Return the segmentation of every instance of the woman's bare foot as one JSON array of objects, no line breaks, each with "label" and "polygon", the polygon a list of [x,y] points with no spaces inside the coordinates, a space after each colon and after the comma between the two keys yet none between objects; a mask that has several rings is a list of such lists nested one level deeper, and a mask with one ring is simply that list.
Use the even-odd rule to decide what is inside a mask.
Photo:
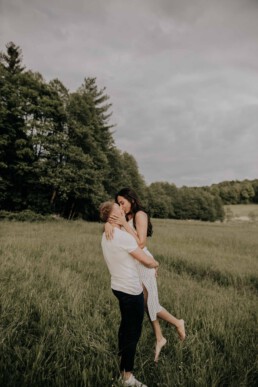
[{"label": "woman's bare foot", "polygon": [[160,353],[162,348],[166,345],[167,341],[163,336],[162,339],[156,342],[155,352],[155,356],[154,361],[157,363],[159,359],[159,355]]},{"label": "woman's bare foot", "polygon": [[178,331],[179,338],[181,341],[185,340],[186,335],[185,330],[185,323],[183,319],[179,320],[179,325],[175,328],[177,328],[177,333]]}]

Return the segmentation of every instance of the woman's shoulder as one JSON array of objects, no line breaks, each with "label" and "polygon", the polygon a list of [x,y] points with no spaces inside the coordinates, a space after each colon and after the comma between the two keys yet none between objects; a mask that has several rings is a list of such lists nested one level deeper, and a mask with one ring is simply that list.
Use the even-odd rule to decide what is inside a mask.
[{"label": "woman's shoulder", "polygon": [[140,210],[136,212],[135,217],[136,221],[138,218],[139,220],[143,219],[147,219],[148,218],[147,213],[142,210]]}]

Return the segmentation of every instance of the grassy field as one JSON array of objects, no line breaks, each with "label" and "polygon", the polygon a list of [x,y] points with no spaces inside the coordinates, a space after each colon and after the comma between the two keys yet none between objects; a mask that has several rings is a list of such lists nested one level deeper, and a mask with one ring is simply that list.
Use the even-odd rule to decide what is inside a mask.
[{"label": "grassy field", "polygon": [[[117,379],[119,372],[116,351],[119,314],[117,302],[110,290],[110,278],[101,254],[100,243],[102,226],[96,223],[59,221],[46,223],[32,223],[0,222],[0,386],[80,386],[95,387],[118,386]],[[175,329],[162,322],[163,331],[168,343],[161,355],[159,365],[154,367],[154,338],[150,324],[145,317],[142,336],[138,347],[135,374],[150,387],[196,386],[256,386],[258,378],[256,354],[257,345],[258,245],[258,222],[205,223],[188,221],[154,220],[154,234],[148,246],[160,263],[158,282],[161,304],[178,317],[186,320],[187,338],[184,343],[179,342]]]},{"label": "grassy field", "polygon": [[232,218],[238,219],[242,217],[245,217],[252,221],[256,220],[257,222],[258,218],[258,205],[256,204],[247,204],[245,205],[226,205],[225,207],[224,205],[226,214],[227,214],[228,210],[232,215]]}]

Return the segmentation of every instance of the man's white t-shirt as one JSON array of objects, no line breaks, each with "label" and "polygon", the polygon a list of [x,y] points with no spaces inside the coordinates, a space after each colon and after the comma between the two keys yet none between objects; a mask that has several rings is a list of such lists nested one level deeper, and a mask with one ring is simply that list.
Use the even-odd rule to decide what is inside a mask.
[{"label": "man's white t-shirt", "polygon": [[111,289],[134,295],[139,295],[143,290],[139,277],[135,260],[129,253],[139,248],[135,239],[130,234],[117,228],[114,228],[114,234],[113,239],[109,240],[106,239],[105,232],[103,234],[101,243],[104,257],[111,275]]}]

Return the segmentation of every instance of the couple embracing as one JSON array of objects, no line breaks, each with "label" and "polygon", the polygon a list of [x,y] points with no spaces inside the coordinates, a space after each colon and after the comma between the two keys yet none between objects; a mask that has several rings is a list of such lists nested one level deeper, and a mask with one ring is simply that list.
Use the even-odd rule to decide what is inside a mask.
[{"label": "couple embracing", "polygon": [[100,207],[100,218],[105,224],[105,230],[103,234],[101,243],[104,257],[111,276],[111,288],[119,303],[121,319],[118,335],[119,354],[121,358],[120,364],[121,382],[125,386],[147,387],[134,377],[133,372],[135,352],[141,334],[143,317],[145,309],[152,324],[156,339],[154,362],[158,362],[160,352],[166,343],[158,319],[164,320],[176,327],[180,339],[185,340],[184,320],[176,318],[160,305],[158,295],[156,276],[159,264],[148,250],[146,244],[147,236],[152,236],[152,227],[149,216],[141,204],[137,195],[131,188],[124,188],[115,195],[115,202],[109,201],[102,203]]}]

